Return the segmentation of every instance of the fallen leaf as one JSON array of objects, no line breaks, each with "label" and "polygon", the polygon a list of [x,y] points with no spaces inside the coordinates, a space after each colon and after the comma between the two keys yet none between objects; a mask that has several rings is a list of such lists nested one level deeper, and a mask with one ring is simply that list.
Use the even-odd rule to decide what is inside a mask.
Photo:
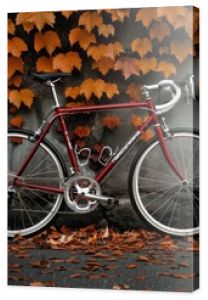
[{"label": "fallen leaf", "polygon": [[136,15],[136,21],[138,22],[142,22],[143,25],[148,29],[151,24],[155,19],[156,22],[158,18],[157,13],[157,8],[143,8],[139,9]]},{"label": "fallen leaf", "polygon": [[77,273],[69,275],[70,278],[80,278],[81,276],[81,274],[80,273]]},{"label": "fallen leaf", "polygon": [[125,266],[129,269],[134,269],[138,267],[138,265],[134,264],[129,264]]},{"label": "fallen leaf", "polygon": [[50,56],[55,50],[55,49],[61,47],[61,41],[58,35],[55,31],[47,31],[43,33],[39,32],[35,34],[34,41],[34,48],[36,52],[38,52],[44,48],[46,49]]},{"label": "fallen leaf", "polygon": [[31,261],[30,264],[32,267],[37,268],[44,269],[49,267],[50,265],[48,261],[43,259],[44,260],[41,260]]},{"label": "fallen leaf", "polygon": [[69,41],[72,46],[76,43],[78,42],[81,48],[83,48],[85,51],[89,46],[90,44],[95,43],[96,43],[96,39],[94,34],[89,32],[85,29],[77,28],[73,28],[69,33],[68,37]]},{"label": "fallen leaf", "polygon": [[104,126],[112,130],[113,129],[119,126],[120,124],[120,118],[118,116],[112,115],[113,116],[108,116],[104,117],[102,122]]},{"label": "fallen leaf", "polygon": [[24,52],[28,50],[27,44],[20,38],[16,37],[9,39],[8,42],[8,53],[10,53],[14,56],[19,58],[21,56],[22,52]]},{"label": "fallen leaf", "polygon": [[13,127],[20,128],[22,127],[24,123],[24,119],[23,116],[17,116],[12,118],[11,118],[9,122]]},{"label": "fallen leaf", "polygon": [[150,260],[150,258],[146,256],[141,255],[139,256],[138,256],[136,260],[139,261],[144,261],[149,262]]},{"label": "fallen leaf", "polygon": [[163,272],[159,272],[158,271],[157,276],[161,276],[170,277],[181,279],[191,279],[193,278],[198,274],[194,273],[175,273]]},{"label": "fallen leaf", "polygon": [[155,23],[151,25],[149,32],[149,34],[151,38],[152,39],[156,39],[160,42],[162,42],[163,41],[165,37],[169,37],[170,35],[170,28],[168,24],[163,23],[159,22],[155,22]]},{"label": "fallen leaf", "polygon": [[116,290],[120,290],[125,289],[123,290],[128,289],[130,288],[129,285],[123,284],[119,284],[121,285],[114,285],[112,288]]},{"label": "fallen leaf", "polygon": [[85,26],[85,27],[89,33],[96,27],[98,27],[103,23],[102,16],[95,11],[96,12],[85,11],[87,12],[82,13],[80,17],[79,18],[79,26],[81,25]]},{"label": "fallen leaf", "polygon": [[152,43],[150,39],[148,38],[138,38],[136,39],[131,42],[131,48],[132,52],[136,52],[141,56],[139,57],[144,57],[147,53],[152,51]]},{"label": "fallen leaf", "polygon": [[62,53],[60,53],[53,58],[53,69],[55,70],[59,70],[63,72],[70,72],[75,68],[79,70],[81,69],[81,59],[79,55],[79,53],[71,51],[68,52],[64,54]]},{"label": "fallen leaf", "polygon": [[88,278],[93,280],[98,279],[100,279],[108,277],[107,274],[102,273],[100,274],[91,274],[87,275]]}]

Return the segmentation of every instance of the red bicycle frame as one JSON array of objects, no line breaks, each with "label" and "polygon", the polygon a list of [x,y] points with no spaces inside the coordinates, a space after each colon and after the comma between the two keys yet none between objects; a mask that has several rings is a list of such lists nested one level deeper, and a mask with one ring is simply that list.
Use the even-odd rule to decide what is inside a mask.
[{"label": "red bicycle frame", "polygon": [[102,168],[100,172],[96,175],[95,180],[100,183],[101,183],[106,176],[113,168],[123,155],[127,152],[129,148],[137,139],[149,126],[153,125],[154,130],[156,135],[158,139],[165,158],[176,175],[183,181],[184,177],[178,169],[170,151],[168,147],[165,139],[159,122],[156,113],[154,104],[151,97],[144,102],[133,102],[118,104],[113,104],[95,105],[79,107],[74,107],[68,108],[58,107],[54,110],[54,114],[53,118],[46,123],[38,138],[34,143],[32,149],[17,172],[15,179],[14,179],[12,184],[38,190],[47,191],[45,192],[63,193],[65,189],[46,186],[36,185],[27,183],[17,178],[22,175],[32,158],[35,154],[40,144],[44,139],[54,122],[58,119],[65,142],[67,149],[69,160],[71,164],[73,171],[76,175],[80,173],[80,168],[78,159],[72,145],[68,128],[64,119],[64,115],[91,112],[97,112],[106,110],[119,109],[125,109],[129,108],[136,109],[148,109],[149,114],[144,122],[141,127],[138,127],[136,132],[130,139],[108,163],[107,165]]}]

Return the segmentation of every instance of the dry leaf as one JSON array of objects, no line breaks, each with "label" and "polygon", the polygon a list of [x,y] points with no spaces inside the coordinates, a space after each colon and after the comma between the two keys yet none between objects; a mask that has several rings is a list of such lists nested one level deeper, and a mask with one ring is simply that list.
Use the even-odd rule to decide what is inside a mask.
[{"label": "dry leaf", "polygon": [[122,46],[119,42],[114,42],[116,43],[102,44],[101,44],[97,46],[90,46],[87,51],[88,56],[90,56],[96,61],[100,60],[103,57],[107,57],[113,60],[119,55],[119,54],[124,52],[124,50]]},{"label": "dry leaf", "polygon": [[193,278],[198,274],[194,273],[176,273],[162,272],[158,272],[157,275],[160,276],[171,277],[181,279],[191,279]]},{"label": "dry leaf", "polygon": [[141,90],[138,84],[134,83],[130,83],[132,84],[128,85],[128,87],[126,91],[126,94],[128,94],[132,101],[136,101],[134,102],[140,101],[141,97]]},{"label": "dry leaf", "polygon": [[53,27],[56,17],[55,19],[55,14],[52,12],[31,12],[29,13],[18,13],[16,19],[16,24],[19,25],[23,24],[22,25],[30,23],[34,24],[39,31],[41,31],[45,25],[46,24],[47,24]]},{"label": "dry leaf", "polygon": [[170,47],[170,54],[175,56],[180,63],[182,63],[188,56],[189,55],[193,55],[193,45],[191,40],[187,39],[186,39],[182,41],[172,41]]},{"label": "dry leaf", "polygon": [[130,10],[128,9],[106,9],[105,11],[111,15],[111,18],[113,22],[117,21],[121,22],[125,22],[124,21],[125,18],[129,18],[130,16]]},{"label": "dry leaf", "polygon": [[140,137],[140,141],[141,140],[145,142],[149,141],[152,137],[153,139],[154,134],[151,128],[147,129]]},{"label": "dry leaf", "polygon": [[157,13],[157,9],[155,8],[142,8],[140,9],[139,9],[136,15],[136,21],[141,21],[144,26],[148,29],[151,24],[153,21],[158,19]]},{"label": "dry leaf", "polygon": [[114,69],[116,70],[120,70],[125,78],[126,79],[128,79],[130,76],[135,75],[140,76],[140,67],[139,60],[135,58],[123,57],[118,59],[117,58]]},{"label": "dry leaf", "polygon": [[131,119],[131,124],[135,127],[137,128],[142,125],[143,122],[141,117],[136,115],[133,115]]},{"label": "dry leaf", "polygon": [[67,19],[69,19],[71,15],[72,15],[74,11],[62,11],[61,14]]},{"label": "dry leaf", "polygon": [[82,13],[79,19],[79,26],[81,25],[85,26],[85,27],[89,33],[96,27],[98,27],[103,23],[102,16],[96,12],[93,12],[87,11],[83,13]]},{"label": "dry leaf", "polygon": [[53,67],[53,58],[51,57],[42,56],[38,58],[36,62],[36,68],[37,72],[41,72],[52,73],[54,72]]},{"label": "dry leaf", "polygon": [[119,126],[120,124],[120,118],[117,116],[113,115],[111,116],[107,116],[103,118],[103,125],[108,128],[112,130],[113,129]]},{"label": "dry leaf", "polygon": [[147,53],[152,51],[152,43],[150,39],[148,38],[138,38],[134,40],[133,40],[131,44],[131,49],[133,52],[137,52],[141,57],[144,57]]},{"label": "dry leaf", "polygon": [[65,97],[67,97],[75,99],[80,95],[80,87],[78,86],[70,87],[72,86],[68,87],[65,89]]},{"label": "dry leaf", "polygon": [[61,47],[61,41],[57,33],[53,31],[47,31],[43,33],[39,32],[35,34],[34,43],[34,48],[36,52],[38,52],[42,49],[45,48],[46,50],[49,54],[50,55],[56,50],[54,49]]},{"label": "dry leaf", "polygon": [[79,53],[71,51],[70,51],[65,54],[61,53],[57,55],[53,58],[53,69],[56,70],[60,70],[63,72],[70,72],[75,68],[79,70],[81,69],[81,59],[79,55]]},{"label": "dry leaf", "polygon": [[78,126],[74,131],[77,136],[81,138],[89,136],[91,133],[91,129],[89,127],[83,126]]},{"label": "dry leaf", "polygon": [[8,19],[8,33],[14,35],[15,33],[15,25],[11,19]]},{"label": "dry leaf", "polygon": [[109,71],[114,69],[114,60],[110,58],[106,57],[102,57],[102,58],[92,64],[92,70],[97,69],[105,76]]},{"label": "dry leaf", "polygon": [[28,48],[25,42],[20,38],[15,37],[13,38],[8,40],[8,53],[10,53],[14,56],[19,58],[21,56],[22,52],[27,51],[28,49]]},{"label": "dry leaf", "polygon": [[23,72],[23,66],[24,64],[22,59],[21,58],[13,57],[9,57],[8,60],[8,78],[11,78],[16,72],[17,71],[21,72],[22,74]]},{"label": "dry leaf", "polygon": [[170,28],[168,24],[157,22],[155,22],[155,23],[151,25],[149,32],[149,34],[151,38],[152,39],[156,39],[160,42],[162,42],[163,41],[165,37],[169,37],[170,35]]},{"label": "dry leaf", "polygon": [[156,71],[157,69],[157,59],[154,57],[145,57],[138,60],[138,62],[139,68],[143,75],[145,75],[151,71]]},{"label": "dry leaf", "polygon": [[98,31],[99,35],[102,35],[106,37],[107,39],[109,36],[110,35],[114,36],[115,32],[115,29],[113,25],[111,24],[102,24],[98,27]]},{"label": "dry leaf", "polygon": [[76,43],[78,42],[81,48],[83,48],[85,51],[89,46],[90,44],[95,43],[96,43],[96,39],[94,34],[93,33],[89,33],[86,29],[77,28],[70,30],[68,37],[69,41],[72,46]]},{"label": "dry leaf", "polygon": [[20,107],[21,103],[22,103],[29,108],[30,108],[33,102],[35,95],[31,90],[27,88],[24,88],[20,90],[13,90],[9,91],[9,102],[13,104],[18,108]]},{"label": "dry leaf", "polygon": [[12,117],[14,118],[10,119],[10,125],[14,126],[12,127],[21,128],[23,126],[24,122],[24,118],[21,116],[15,116],[17,117]]},{"label": "dry leaf", "polygon": [[168,78],[173,75],[176,75],[176,68],[174,64],[170,62],[166,61],[161,61],[158,65],[157,71],[160,72],[162,72],[163,73],[165,78]]},{"label": "dry leaf", "polygon": [[8,84],[10,85],[8,86],[14,86],[18,88],[19,88],[22,82],[22,76],[20,75],[16,75],[12,76],[9,80]]},{"label": "dry leaf", "polygon": [[129,269],[133,269],[137,268],[137,265],[135,264],[128,264],[126,267]]},{"label": "dry leaf", "polygon": [[112,288],[116,290],[120,290],[125,289],[123,290],[128,289],[129,289],[129,285],[123,284],[119,285],[114,285]]}]

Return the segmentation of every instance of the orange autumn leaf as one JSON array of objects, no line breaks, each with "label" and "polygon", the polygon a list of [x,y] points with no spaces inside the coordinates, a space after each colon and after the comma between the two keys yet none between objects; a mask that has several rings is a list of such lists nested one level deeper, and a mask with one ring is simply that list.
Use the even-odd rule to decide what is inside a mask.
[{"label": "orange autumn leaf", "polygon": [[66,53],[65,54],[61,53],[57,55],[53,58],[53,69],[55,70],[59,70],[63,72],[70,72],[75,68],[79,70],[81,69],[81,57],[80,59],[79,53],[71,51],[70,51]]},{"label": "orange autumn leaf", "polygon": [[187,39],[186,39],[182,41],[178,40],[177,42],[176,40],[171,42],[170,49],[170,54],[175,56],[177,60],[181,63],[189,56],[187,55],[193,55],[193,45],[191,40]]},{"label": "orange autumn leaf", "polygon": [[153,38],[157,39],[160,43],[163,39],[164,40],[165,37],[169,37],[170,35],[170,28],[168,24],[163,23],[159,22],[155,22],[155,23],[151,25],[149,32],[149,34],[152,40]]},{"label": "orange autumn leaf", "polygon": [[148,38],[138,38],[134,40],[133,40],[131,44],[131,48],[132,52],[136,52],[142,57],[144,57],[147,53],[152,51],[152,43],[150,39]]},{"label": "orange autumn leaf", "polygon": [[124,53],[124,50],[122,46],[119,42],[114,42],[116,43],[102,44],[101,44],[97,46],[94,45],[89,47],[87,51],[88,56],[90,56],[96,61],[100,60],[103,57],[107,57],[112,59],[113,61],[120,53]]},{"label": "orange autumn leaf", "polygon": [[157,14],[159,18],[164,17],[166,18],[173,27],[175,27],[175,26],[179,20],[180,17],[185,17],[185,18],[190,14],[188,13],[192,11],[191,10],[185,7],[181,6],[182,7],[179,6],[175,7],[159,7],[157,10]]},{"label": "orange autumn leaf", "polygon": [[132,101],[140,101],[141,97],[141,91],[139,85],[134,83],[131,83],[128,87],[126,91],[126,94],[128,94]]},{"label": "orange autumn leaf", "polygon": [[47,31],[43,33],[39,32],[35,34],[34,41],[34,48],[36,52],[38,52],[42,49],[45,48],[49,54],[50,55],[54,52],[56,48],[61,47],[61,41],[57,33],[53,31]]},{"label": "orange autumn leaf", "polygon": [[91,129],[89,127],[85,126],[79,126],[77,127],[76,127],[75,131],[74,131],[77,136],[81,138],[89,136],[91,133]]},{"label": "orange autumn leaf", "polygon": [[98,27],[103,23],[102,16],[95,11],[96,12],[85,11],[87,12],[82,13],[79,19],[79,26],[81,25],[85,26],[85,27],[89,33],[96,27]]},{"label": "orange autumn leaf", "polygon": [[24,122],[24,118],[21,116],[17,116],[10,119],[10,125],[14,126],[12,127],[20,128],[22,127]]},{"label": "orange autumn leaf", "polygon": [[109,71],[114,69],[114,60],[113,60],[110,58],[106,57],[102,57],[101,59],[96,62],[95,61],[92,65],[92,70],[97,69],[104,75],[106,75]]},{"label": "orange autumn leaf", "polygon": [[122,72],[122,73],[126,80],[127,79],[131,76],[134,75],[140,76],[140,71],[139,60],[135,58],[123,57],[116,60],[114,68],[116,71],[118,70]]},{"label": "orange autumn leaf", "polygon": [[16,24],[18,25],[22,25],[30,23],[34,24],[39,31],[41,31],[46,24],[53,27],[56,18],[54,13],[52,12],[31,12],[29,13],[18,13],[16,19]]},{"label": "orange autumn leaf", "polygon": [[22,82],[22,76],[20,75],[16,75],[10,78],[8,83],[9,85],[10,86],[14,86],[18,88],[19,88]]},{"label": "orange autumn leaf", "polygon": [[115,32],[115,29],[113,25],[111,24],[102,24],[98,27],[98,31],[99,35],[102,35],[106,37],[106,38],[110,35],[114,36]]},{"label": "orange autumn leaf", "polygon": [[20,90],[13,89],[15,90],[10,90],[8,94],[9,98],[9,102],[13,104],[18,108],[20,107],[21,103],[22,103],[29,108],[30,108],[33,102],[35,95],[29,88],[24,88]]},{"label": "orange autumn leaf", "polygon": [[106,83],[105,85],[105,89],[104,91],[109,99],[112,99],[114,95],[119,95],[119,92],[118,85],[114,83],[113,84],[111,83]]},{"label": "orange autumn leaf", "polygon": [[43,72],[50,73],[54,72],[53,67],[53,58],[51,57],[42,56],[38,58],[36,62],[36,68],[37,72]]},{"label": "orange autumn leaf", "polygon": [[133,126],[137,128],[137,127],[141,126],[143,122],[141,117],[136,115],[133,115],[131,119],[131,123]]},{"label": "orange autumn leaf", "polygon": [[138,60],[140,71],[141,71],[143,75],[145,75],[151,71],[156,71],[157,69],[157,59],[154,57],[146,57],[142,58]]},{"label": "orange autumn leaf", "polygon": [[15,37],[13,38],[8,40],[8,52],[14,56],[16,57],[20,57],[22,53],[23,52],[28,50],[28,48],[25,42],[20,38]]},{"label": "orange autumn leaf", "polygon": [[35,28],[35,24],[33,23],[27,22],[23,24],[22,25],[25,31],[29,34],[31,30],[33,30]]},{"label": "orange autumn leaf", "polygon": [[105,11],[111,15],[111,18],[113,22],[117,21],[122,22],[124,22],[124,19],[130,17],[130,10],[128,9],[106,9]]},{"label": "orange autumn leaf", "polygon": [[176,68],[174,64],[170,62],[166,61],[161,61],[158,65],[157,71],[160,72],[162,72],[163,73],[165,78],[168,78],[173,75],[176,75]]},{"label": "orange autumn leaf", "polygon": [[70,17],[73,13],[73,11],[62,11],[61,14],[67,19],[71,18]]},{"label": "orange autumn leaf", "polygon": [[94,81],[94,87],[93,92],[95,96],[99,99],[101,98],[106,89],[106,85],[105,81],[101,79],[98,79]]},{"label": "orange autumn leaf", "polygon": [[90,78],[89,78],[85,80],[84,80],[80,87],[80,95],[84,95],[87,101],[89,101],[92,96],[94,92],[94,80]]},{"label": "orange autumn leaf", "polygon": [[22,74],[23,72],[23,66],[24,64],[22,59],[21,58],[13,57],[9,57],[8,60],[8,78],[11,78],[16,72],[17,71],[21,72]]},{"label": "orange autumn leaf", "polygon": [[149,141],[152,137],[153,138],[154,135],[152,129],[148,128],[150,129],[148,129],[140,136],[140,140],[144,141],[145,142]]},{"label": "orange autumn leaf", "polygon": [[138,22],[142,22],[143,25],[148,29],[151,24],[153,21],[158,19],[157,14],[157,9],[155,8],[141,8],[143,9],[139,9],[136,15],[136,21]]},{"label": "orange autumn leaf", "polygon": [[15,25],[11,19],[8,19],[8,33],[14,35],[15,31]]},{"label": "orange autumn leaf", "polygon": [[120,118],[117,116],[113,115],[111,116],[107,116],[103,118],[103,125],[108,128],[112,130],[113,129],[119,126],[120,124]]},{"label": "orange autumn leaf", "polygon": [[65,89],[65,97],[67,97],[75,99],[80,95],[80,87],[78,86],[70,87],[72,86],[68,87]]},{"label": "orange autumn leaf", "polygon": [[69,41],[72,46],[76,43],[78,42],[81,48],[83,48],[85,51],[89,46],[90,44],[95,43],[96,43],[96,39],[94,34],[93,33],[89,33],[86,29],[77,28],[70,30],[68,37]]}]

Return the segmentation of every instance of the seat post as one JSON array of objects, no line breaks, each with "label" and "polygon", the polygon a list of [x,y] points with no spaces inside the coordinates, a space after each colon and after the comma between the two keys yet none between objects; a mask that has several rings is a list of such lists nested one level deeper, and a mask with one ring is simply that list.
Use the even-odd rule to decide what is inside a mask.
[{"label": "seat post", "polygon": [[56,107],[60,107],[60,105],[57,94],[56,90],[55,83],[57,80],[54,81],[48,80],[46,83],[47,86],[51,87],[53,97],[55,104]]}]

